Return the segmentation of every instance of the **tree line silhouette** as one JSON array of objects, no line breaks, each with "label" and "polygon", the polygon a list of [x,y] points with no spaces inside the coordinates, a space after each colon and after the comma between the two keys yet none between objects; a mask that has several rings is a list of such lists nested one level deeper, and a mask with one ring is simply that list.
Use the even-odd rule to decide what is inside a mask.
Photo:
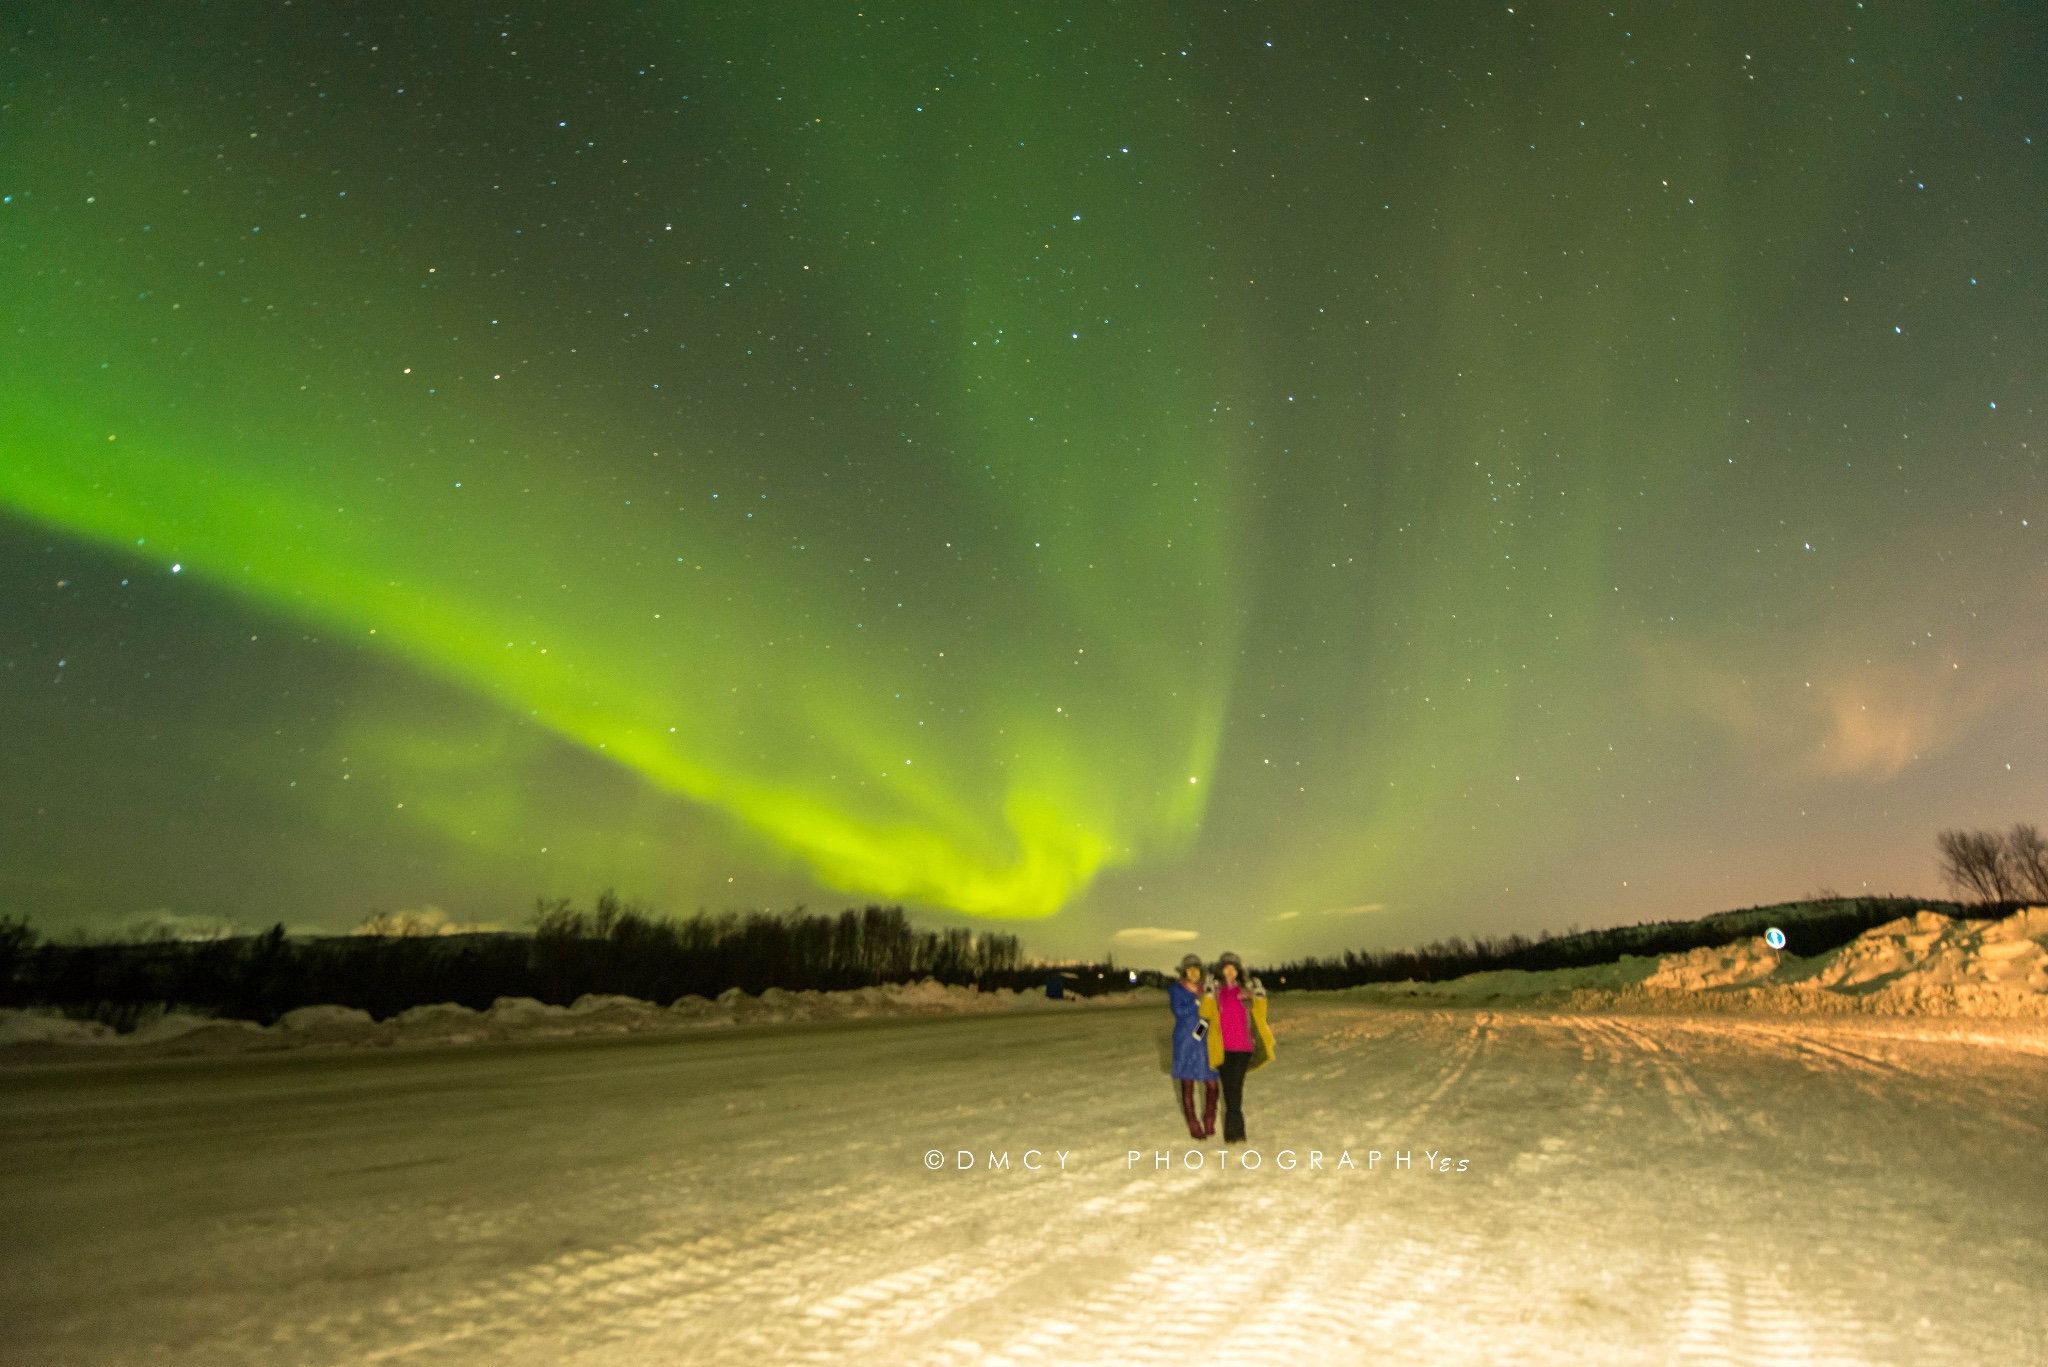
[{"label": "tree line silhouette", "polygon": [[[268,1023],[296,1007],[328,1003],[362,1008],[379,1019],[420,1004],[454,1002],[480,1009],[507,995],[566,1005],[586,994],[619,994],[667,1005],[687,995],[714,997],[727,989],[840,990],[922,980],[1012,990],[1043,986],[1050,972],[1060,972],[1067,991],[1083,994],[1165,982],[1158,972],[1125,973],[1110,962],[1056,968],[1024,960],[1017,935],[964,928],[917,929],[900,907],[870,906],[825,916],[804,911],[666,917],[605,891],[586,912],[565,899],[538,902],[531,932],[447,932],[447,927],[404,915],[372,917],[355,936],[292,937],[281,924],[259,934],[205,939],[45,940],[24,920],[0,917],[0,1007],[54,1007],[126,1028],[147,1011],[174,1007]],[[1965,901],[1820,895],[1801,901],[1678,920],[1566,933],[1442,939],[1417,948],[1307,957],[1258,970],[1274,990],[1334,989],[1370,983],[1448,980],[1479,971],[1577,968],[1729,944],[1776,926],[1786,934],[1788,952],[1807,957],[1841,946],[1872,927],[1926,908],[1956,917],[1994,918],[2048,899],[2048,844],[2034,826],[2018,822],[2007,831],[1945,830],[1937,838],[1941,874]]]},{"label": "tree line silhouette", "polygon": [[[279,924],[259,934],[204,940],[46,941],[24,920],[0,919],[0,1007],[60,1007],[126,1028],[143,1012],[171,1007],[268,1023],[296,1007],[330,1003],[364,1009],[380,1019],[416,1005],[451,1001],[482,1010],[507,995],[566,1005],[586,994],[620,994],[667,1005],[690,993],[711,998],[728,989],[840,990],[926,979],[991,989],[1043,986],[1046,969],[1025,964],[1016,935],[962,928],[918,929],[900,907],[870,906],[829,916],[806,911],[662,917],[605,892],[587,912],[565,900],[539,903],[532,931],[293,937]],[[1083,991],[1109,979],[1090,970]]]}]

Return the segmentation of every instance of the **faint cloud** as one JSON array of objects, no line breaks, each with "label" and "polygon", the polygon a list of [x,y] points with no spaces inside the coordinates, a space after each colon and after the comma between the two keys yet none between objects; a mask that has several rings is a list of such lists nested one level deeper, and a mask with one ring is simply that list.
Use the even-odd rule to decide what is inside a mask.
[{"label": "faint cloud", "polygon": [[1194,940],[1200,935],[1197,931],[1149,926],[1121,928],[1110,937],[1114,942],[1125,945],[1144,946],[1160,945]]},{"label": "faint cloud", "polygon": [[1280,913],[1273,918],[1276,920],[1289,920],[1298,918],[1301,914],[1298,910],[1292,910]]},{"label": "faint cloud", "polygon": [[1830,715],[1829,733],[1809,760],[1816,770],[1831,775],[1865,774],[1888,778],[1943,737],[1938,709],[1920,700],[1874,704],[1856,691],[1831,689],[1825,701]]},{"label": "faint cloud", "polygon": [[459,923],[451,921],[441,909],[430,905],[419,909],[372,914],[349,933],[356,936],[403,938],[426,937],[495,931],[501,928],[494,923]]},{"label": "faint cloud", "polygon": [[1700,716],[1789,778],[1891,778],[1912,762],[1955,744],[1991,712],[2038,683],[2040,670],[2027,664],[1970,668],[1930,651],[1929,663],[1810,661],[1744,671],[1711,664],[1698,653],[1682,647],[1662,646],[1642,652],[1645,688],[1654,707]]},{"label": "faint cloud", "polygon": [[1324,909],[1319,914],[1325,916],[1346,916],[1367,914],[1384,910],[1386,904],[1376,902]]}]

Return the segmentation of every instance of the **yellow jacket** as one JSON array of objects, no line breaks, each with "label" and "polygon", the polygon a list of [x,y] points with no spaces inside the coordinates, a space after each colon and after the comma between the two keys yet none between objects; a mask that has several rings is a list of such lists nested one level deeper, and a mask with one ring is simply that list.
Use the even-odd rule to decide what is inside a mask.
[{"label": "yellow jacket", "polygon": [[[1270,1061],[1275,1053],[1274,1039],[1267,1022],[1266,994],[1261,983],[1254,977],[1243,986],[1252,1027],[1254,1050],[1248,1069],[1255,1069]],[[1225,1053],[1220,1025],[1220,1011],[1217,994],[1218,983],[1212,979],[1205,987],[1200,1006],[1201,1017],[1209,1025],[1206,1033],[1210,1067],[1221,1067]]]}]

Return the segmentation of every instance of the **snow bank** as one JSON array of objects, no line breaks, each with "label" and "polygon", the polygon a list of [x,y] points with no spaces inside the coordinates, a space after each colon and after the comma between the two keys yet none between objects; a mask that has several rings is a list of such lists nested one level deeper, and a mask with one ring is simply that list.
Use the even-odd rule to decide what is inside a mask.
[{"label": "snow bank", "polygon": [[309,1006],[287,1013],[268,1029],[248,1022],[169,1013],[124,1036],[101,1023],[76,1021],[43,1012],[0,1010],[0,1046],[93,1046],[158,1054],[232,1053],[320,1047],[441,1045],[483,1040],[511,1040],[612,1033],[632,1033],[878,1017],[1009,1012],[1053,1012],[1102,1006],[1164,1003],[1164,992],[1153,989],[1051,1001],[1038,990],[986,991],[931,980],[831,992],[767,989],[757,997],[731,987],[714,1001],[687,995],[667,1007],[629,996],[588,994],[565,1007],[523,997],[501,997],[481,1011],[454,1002],[416,1006],[379,1022],[360,1009],[335,1005]]},{"label": "snow bank", "polygon": [[1684,953],[1664,956],[1656,961],[1657,968],[1642,981],[1646,988],[1691,991],[1758,984],[1772,978],[1780,969],[1786,956],[1773,949],[1759,936],[1718,947],[1695,949]]},{"label": "snow bank", "polygon": [[0,1044],[86,1044],[108,1042],[116,1037],[113,1028],[101,1022],[72,1020],[65,1017],[30,1011],[9,1010],[0,1012]]},{"label": "snow bank", "polygon": [[262,1033],[262,1028],[253,1022],[218,1019],[174,1011],[145,1018],[132,1033],[120,1034],[104,1022],[69,1019],[49,1008],[29,1010],[0,1009],[0,1045],[99,1045],[124,1047],[164,1043],[202,1032],[220,1031],[232,1034]]},{"label": "snow bank", "polygon": [[1352,999],[1460,1005],[1527,1002],[1586,1009],[1614,1006],[1743,1009],[1782,1011],[1863,1011],[1903,1014],[1934,1013],[1997,1016],[2048,1016],[2048,907],[2035,907],[1996,921],[1955,919],[1927,910],[1872,928],[1845,946],[1807,959],[1774,950],[1758,937],[1654,959],[1625,956],[1619,963],[1545,972],[1495,971],[1438,983],[1374,984],[1346,991]]},{"label": "snow bank", "polygon": [[2048,993],[2048,907],[2033,907],[1996,922],[1955,920],[1926,910],[1873,929],[1845,947],[1819,959],[1811,982],[1839,991],[1902,988],[1966,987],[2035,994]]},{"label": "snow bank", "polygon": [[308,1033],[374,1027],[375,1021],[366,1010],[335,1005],[317,1005],[297,1009],[286,1013],[278,1020],[276,1028],[288,1031]]},{"label": "snow bank", "polygon": [[233,1019],[220,1019],[179,1012],[170,1012],[140,1025],[130,1035],[113,1037],[107,1042],[137,1045],[161,1043],[185,1038],[203,1032],[222,1032],[227,1035],[261,1033],[262,1028],[253,1022]]}]

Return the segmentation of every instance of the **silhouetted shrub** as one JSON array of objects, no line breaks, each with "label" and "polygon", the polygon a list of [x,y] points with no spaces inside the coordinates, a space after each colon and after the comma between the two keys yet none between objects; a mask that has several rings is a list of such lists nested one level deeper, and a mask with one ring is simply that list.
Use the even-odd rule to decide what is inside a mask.
[{"label": "silhouetted shrub", "polygon": [[1975,901],[1986,902],[2004,899],[2015,894],[2003,839],[1997,832],[1983,831],[1944,830],[1937,837],[1941,876],[1953,889]]},{"label": "silhouetted shrub", "polygon": [[2005,837],[2007,857],[2019,895],[2040,902],[2048,902],[2048,846],[2037,827],[2026,823],[2015,823]]},{"label": "silhouetted shrub", "polygon": [[1978,902],[1993,903],[2029,898],[2048,901],[2048,846],[2035,826],[2017,822],[2006,834],[1988,830],[1945,830],[1936,837],[1942,877],[1955,891]]}]

